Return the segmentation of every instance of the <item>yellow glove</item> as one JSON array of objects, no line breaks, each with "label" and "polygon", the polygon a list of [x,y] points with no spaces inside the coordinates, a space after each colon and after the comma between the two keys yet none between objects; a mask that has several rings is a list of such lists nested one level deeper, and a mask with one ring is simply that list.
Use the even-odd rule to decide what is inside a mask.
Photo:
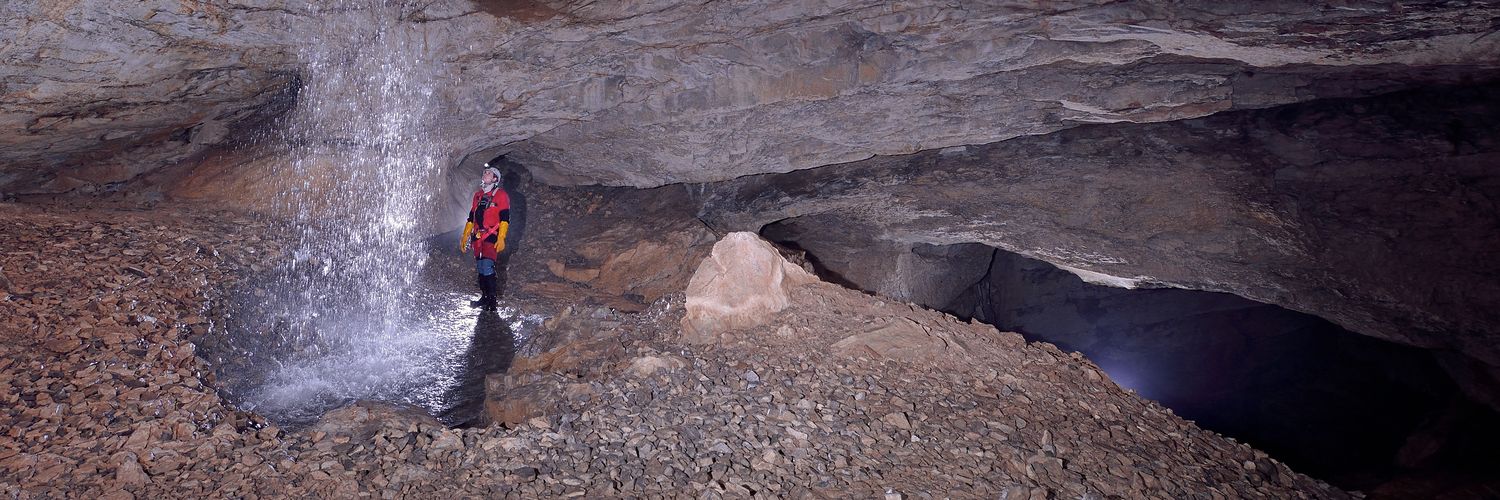
[{"label": "yellow glove", "polygon": [[470,240],[474,227],[473,222],[466,222],[460,242],[460,253],[467,253]]},{"label": "yellow glove", "polygon": [[505,241],[509,225],[507,221],[500,221],[497,232],[497,240],[495,244],[495,249],[497,254],[503,252],[505,248]]}]

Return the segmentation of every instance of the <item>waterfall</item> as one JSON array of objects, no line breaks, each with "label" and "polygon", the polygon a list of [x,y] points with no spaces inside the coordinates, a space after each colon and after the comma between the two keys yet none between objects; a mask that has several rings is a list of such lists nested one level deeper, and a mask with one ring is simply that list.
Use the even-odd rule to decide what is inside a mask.
[{"label": "waterfall", "polygon": [[432,250],[423,237],[449,228],[424,227],[444,160],[435,127],[443,65],[428,50],[422,24],[405,21],[416,7],[399,0],[342,0],[321,6],[321,29],[299,47],[303,67],[297,105],[271,138],[287,159],[275,174],[289,186],[275,201],[297,237],[292,255],[280,271],[262,281],[261,296],[243,295],[223,346],[211,347],[227,397],[242,408],[262,413],[287,426],[310,422],[325,411],[353,400],[370,399],[409,403],[440,415],[475,397],[477,370],[493,370],[491,359],[510,347],[512,333],[522,322],[511,309],[485,318],[466,306],[473,287],[472,271],[431,279],[428,259],[435,255],[452,269],[473,263],[452,249]]},{"label": "waterfall", "polygon": [[317,278],[302,282],[289,282],[286,286],[299,289],[308,303],[327,302],[337,295],[383,330],[396,329],[406,313],[402,293],[411,289],[425,255],[421,243],[420,212],[430,204],[431,186],[439,169],[439,153],[426,125],[433,114],[438,65],[424,50],[422,34],[415,25],[401,21],[408,9],[406,2],[389,0],[344,0],[327,4],[328,21],[345,29],[328,29],[300,48],[305,71],[297,107],[282,140],[293,148],[283,176],[303,180],[302,188],[282,193],[277,203],[295,217],[299,239],[293,264]]}]

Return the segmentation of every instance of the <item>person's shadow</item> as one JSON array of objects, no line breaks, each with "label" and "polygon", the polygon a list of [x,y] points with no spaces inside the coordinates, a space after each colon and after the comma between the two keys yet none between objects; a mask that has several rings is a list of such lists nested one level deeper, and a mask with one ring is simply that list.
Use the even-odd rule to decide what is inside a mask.
[{"label": "person's shadow", "polygon": [[452,404],[439,418],[450,426],[466,426],[475,420],[483,410],[485,394],[485,377],[490,374],[506,372],[515,355],[515,340],[511,328],[496,311],[480,311],[475,325],[474,334],[462,359],[456,382],[444,397]]}]

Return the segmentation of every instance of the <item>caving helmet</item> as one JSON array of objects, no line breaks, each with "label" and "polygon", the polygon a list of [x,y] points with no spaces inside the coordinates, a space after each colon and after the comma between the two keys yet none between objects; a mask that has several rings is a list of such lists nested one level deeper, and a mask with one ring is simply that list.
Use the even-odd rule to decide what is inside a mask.
[{"label": "caving helmet", "polygon": [[486,183],[483,177],[481,177],[480,184],[481,190],[486,191],[490,191],[495,189],[500,184],[502,177],[500,170],[489,163],[486,163],[484,167],[484,172],[493,175],[493,182]]}]

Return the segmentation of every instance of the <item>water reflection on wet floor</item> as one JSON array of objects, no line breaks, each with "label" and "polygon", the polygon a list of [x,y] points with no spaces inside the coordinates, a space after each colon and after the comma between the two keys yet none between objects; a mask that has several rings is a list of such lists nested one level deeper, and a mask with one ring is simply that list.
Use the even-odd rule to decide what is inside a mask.
[{"label": "water reflection on wet floor", "polygon": [[[522,314],[503,304],[499,311],[485,312],[470,307],[472,277],[449,266],[429,266],[418,289],[406,294],[410,315],[391,328],[332,297],[309,304],[288,304],[296,294],[283,293],[286,280],[266,280],[270,285],[247,287],[231,297],[225,327],[200,339],[200,353],[213,364],[221,393],[239,408],[260,413],[281,426],[295,427],[311,423],[327,411],[357,400],[375,400],[419,406],[449,425],[461,425],[473,419],[482,409],[484,375],[507,369],[517,347],[542,317]],[[291,320],[293,314],[303,316],[306,321]]]}]

